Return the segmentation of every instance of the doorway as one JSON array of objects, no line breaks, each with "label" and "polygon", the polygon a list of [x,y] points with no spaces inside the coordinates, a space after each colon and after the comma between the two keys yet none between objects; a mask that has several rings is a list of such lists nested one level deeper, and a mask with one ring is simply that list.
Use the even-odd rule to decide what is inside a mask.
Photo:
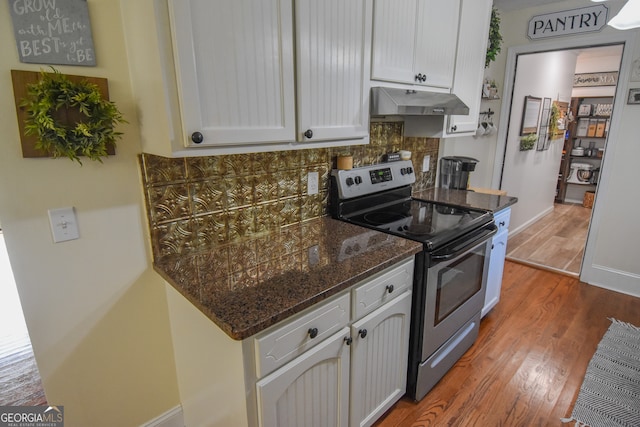
[{"label": "doorway", "polygon": [[[606,140],[611,108],[603,114],[604,108],[613,106],[617,80],[605,79],[597,85],[574,84],[574,75],[583,75],[595,78],[606,73],[610,76],[619,72],[624,44],[617,44],[520,54],[516,58],[509,123],[506,137],[509,142],[505,148],[502,166],[500,188],[518,196],[525,209],[520,209],[519,225],[510,236],[506,258],[579,277],[588,234],[594,197],[606,144]],[[513,143],[524,135],[521,119],[528,113],[523,105],[524,96],[558,107],[561,114],[557,134],[548,138],[551,142],[544,148],[539,141],[531,151],[524,152]],[[593,133],[576,133],[578,125],[589,124],[589,118],[593,119]],[[540,107],[537,131],[543,134],[544,106]],[[601,119],[602,129],[597,138],[595,132],[597,121]],[[576,168],[585,164],[579,171],[583,180],[576,180]]]},{"label": "doorway", "polygon": [[4,239],[4,235],[0,228],[0,387],[2,391],[0,395],[0,406],[32,406],[43,405],[47,404],[39,372],[36,364],[31,343],[24,318]]}]

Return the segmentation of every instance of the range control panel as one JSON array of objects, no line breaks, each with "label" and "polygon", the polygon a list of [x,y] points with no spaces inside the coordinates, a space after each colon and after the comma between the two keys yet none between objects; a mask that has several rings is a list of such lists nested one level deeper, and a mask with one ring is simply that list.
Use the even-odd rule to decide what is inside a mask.
[{"label": "range control panel", "polygon": [[333,170],[332,174],[337,184],[340,199],[348,199],[375,193],[381,191],[400,187],[413,184],[416,178],[412,163],[410,160],[378,164],[347,170]]}]

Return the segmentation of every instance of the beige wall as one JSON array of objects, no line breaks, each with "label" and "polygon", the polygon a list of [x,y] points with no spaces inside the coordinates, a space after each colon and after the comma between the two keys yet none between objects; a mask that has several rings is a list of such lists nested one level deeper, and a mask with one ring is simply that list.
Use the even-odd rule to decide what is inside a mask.
[{"label": "beige wall", "polygon": [[[125,135],[118,145],[117,154],[102,164],[86,161],[82,167],[66,159],[22,159],[9,69],[38,71],[41,66],[19,63],[7,1],[0,5],[0,94],[0,217],[27,324],[49,403],[65,406],[67,426],[126,426],[139,425],[178,405],[179,401],[164,283],[151,269],[143,202],[136,155],[141,151],[136,109],[131,92],[119,4],[110,0],[88,0],[98,67],[57,66],[62,73],[107,77],[110,94],[130,124],[121,128]],[[56,244],[52,242],[46,210],[66,206],[76,207],[80,239]]]},{"label": "beige wall", "polygon": [[[640,265],[637,261],[637,255],[640,251],[640,224],[637,220],[637,212],[640,206],[637,196],[637,185],[631,172],[637,169],[636,163],[640,155],[640,146],[637,142],[637,119],[640,113],[640,106],[626,104],[626,98],[629,88],[640,87],[640,82],[629,82],[631,62],[640,59],[640,29],[620,31],[607,26],[600,32],[576,36],[558,37],[533,42],[526,37],[527,24],[532,16],[594,5],[589,0],[565,0],[544,6],[502,14],[502,24],[501,31],[504,38],[504,46],[496,62],[491,65],[485,74],[499,83],[502,99],[495,107],[504,113],[506,96],[503,91],[508,90],[505,75],[512,71],[507,63],[509,51],[542,51],[608,43],[624,38],[626,42],[618,89],[619,96],[615,102],[610,135],[599,183],[580,280],[596,285],[633,295],[640,296]],[[496,153],[492,185],[496,186],[499,181],[504,140],[504,135],[499,132],[494,143]],[[613,17],[622,6],[621,2],[610,1],[605,3],[609,9],[609,16]]]}]

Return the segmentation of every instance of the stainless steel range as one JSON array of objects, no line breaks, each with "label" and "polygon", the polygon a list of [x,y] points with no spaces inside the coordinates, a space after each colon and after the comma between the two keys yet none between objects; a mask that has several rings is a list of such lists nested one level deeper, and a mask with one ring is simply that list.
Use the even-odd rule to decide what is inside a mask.
[{"label": "stainless steel range", "polygon": [[491,238],[496,232],[492,212],[419,200],[411,197],[412,184],[416,181],[412,161],[397,161],[348,170],[333,170],[331,176],[329,208],[332,216],[337,219],[423,243],[423,251],[416,255],[407,394],[416,400],[422,399],[474,342],[478,335],[481,310],[483,306],[491,245]]}]

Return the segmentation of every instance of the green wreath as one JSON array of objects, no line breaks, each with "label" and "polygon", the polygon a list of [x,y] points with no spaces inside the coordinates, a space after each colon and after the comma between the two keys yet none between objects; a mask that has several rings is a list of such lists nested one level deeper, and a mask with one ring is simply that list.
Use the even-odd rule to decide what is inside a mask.
[{"label": "green wreath", "polygon": [[85,156],[92,160],[102,161],[102,157],[106,157],[108,148],[115,145],[115,141],[123,134],[115,131],[115,125],[126,122],[113,102],[103,99],[98,86],[85,80],[73,83],[68,77],[53,69],[53,73],[41,72],[41,79],[36,83],[28,85],[27,96],[21,104],[26,110],[25,135],[35,135],[37,139],[35,147],[49,154],[55,158],[66,157],[81,164],[79,156]]}]

